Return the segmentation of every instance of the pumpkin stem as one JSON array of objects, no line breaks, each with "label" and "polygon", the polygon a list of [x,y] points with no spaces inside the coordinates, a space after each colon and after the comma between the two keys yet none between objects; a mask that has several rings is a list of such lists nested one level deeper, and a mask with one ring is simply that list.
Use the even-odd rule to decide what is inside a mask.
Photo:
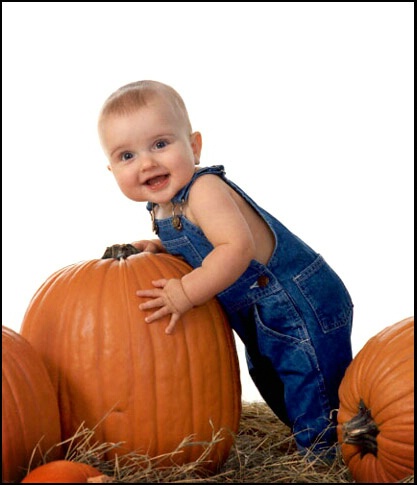
[{"label": "pumpkin stem", "polygon": [[129,256],[141,252],[137,248],[130,244],[114,244],[114,245],[107,247],[101,259],[105,259],[114,258],[120,260],[121,258],[125,259]]},{"label": "pumpkin stem", "polygon": [[343,424],[342,428],[343,432],[343,441],[347,444],[352,444],[357,445],[360,449],[361,458],[370,453],[377,457],[377,453],[378,451],[376,438],[380,431],[373,419],[370,409],[367,408],[362,399],[360,399],[359,408],[359,413],[347,422]]}]

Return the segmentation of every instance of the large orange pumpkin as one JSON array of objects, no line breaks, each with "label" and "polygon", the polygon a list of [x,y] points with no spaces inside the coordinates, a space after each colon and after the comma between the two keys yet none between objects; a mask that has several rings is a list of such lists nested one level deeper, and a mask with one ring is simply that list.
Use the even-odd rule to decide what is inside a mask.
[{"label": "large orange pumpkin", "polygon": [[[53,447],[61,441],[60,422],[57,398],[46,369],[40,357],[28,342],[21,335],[2,325],[2,483],[19,482],[25,475],[31,459],[33,464],[39,463],[45,453],[52,447],[50,458],[59,458],[59,447]],[[32,454],[35,449],[33,459]]]},{"label": "large orange pumpkin", "polygon": [[60,484],[64,483],[75,484],[86,484],[89,478],[100,476],[103,474],[97,469],[87,464],[66,460],[56,460],[42,465],[30,471],[23,479],[20,483],[39,484]]},{"label": "large orange pumpkin", "polygon": [[[42,355],[59,399],[63,439],[71,437],[83,421],[88,428],[96,427],[96,439],[102,442],[124,442],[115,452],[119,455],[134,451],[151,456],[170,453],[188,436],[194,441],[210,442],[214,434],[222,430],[222,440],[213,448],[208,469],[217,469],[226,459],[238,428],[241,409],[241,393],[238,362],[233,334],[217,299],[192,309],[183,316],[172,335],[165,335],[168,318],[148,325],[144,320],[149,311],[140,311],[136,290],[152,288],[151,280],[163,278],[179,278],[192,269],[182,259],[166,254],[132,253],[105,252],[116,257],[92,260],[71,265],[56,272],[41,286],[30,303],[22,323],[21,332]],[[196,460],[203,450],[197,444],[175,455],[176,463],[181,464]],[[107,458],[115,457],[113,453],[107,453]]]},{"label": "large orange pumpkin", "polygon": [[414,473],[414,317],[410,317],[388,327],[370,339],[352,361],[346,372],[339,389],[340,406],[338,414],[338,436],[343,457],[355,481],[362,483],[383,483],[398,482]]}]

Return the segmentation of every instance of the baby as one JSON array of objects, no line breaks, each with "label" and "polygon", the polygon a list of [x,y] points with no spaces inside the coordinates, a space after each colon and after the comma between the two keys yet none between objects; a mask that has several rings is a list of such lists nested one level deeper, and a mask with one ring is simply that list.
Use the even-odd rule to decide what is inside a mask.
[{"label": "baby", "polygon": [[98,127],[101,144],[109,162],[108,166],[124,195],[133,201],[146,202],[157,239],[136,241],[133,245],[143,251],[166,252],[183,257],[194,269],[180,279],[162,279],[151,282],[154,288],[136,291],[142,302],[139,307],[150,312],[145,321],[151,323],[168,316],[167,334],[173,333],[181,315],[216,296],[228,315],[229,323],[244,343],[250,375],[266,402],[281,420],[291,426],[299,451],[327,452],[336,441],[335,412],[339,405],[338,388],[345,371],[352,359],[351,336],[353,305],[347,289],[339,277],[320,255],[290,231],[275,217],[259,206],[239,187],[225,176],[224,167],[217,165],[199,168],[202,145],[201,133],[193,132],[184,101],[172,87],[156,81],[139,81],[121,87],[106,100],[100,114]]}]

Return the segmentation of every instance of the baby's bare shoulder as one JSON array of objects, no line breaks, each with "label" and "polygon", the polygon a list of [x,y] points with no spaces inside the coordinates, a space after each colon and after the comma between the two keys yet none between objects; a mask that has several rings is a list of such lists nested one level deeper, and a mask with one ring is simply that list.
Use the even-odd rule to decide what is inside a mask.
[{"label": "baby's bare shoulder", "polygon": [[217,194],[231,194],[234,192],[230,186],[218,176],[214,174],[207,174],[200,177],[196,180],[191,188],[190,193],[190,198],[193,195],[201,194],[205,192],[209,192],[213,196]]}]

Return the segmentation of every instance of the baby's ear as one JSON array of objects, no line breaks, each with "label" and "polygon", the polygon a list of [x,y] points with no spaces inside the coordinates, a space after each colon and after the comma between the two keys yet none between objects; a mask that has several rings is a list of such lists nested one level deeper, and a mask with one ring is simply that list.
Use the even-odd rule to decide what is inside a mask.
[{"label": "baby's ear", "polygon": [[194,155],[195,155],[196,159],[199,159],[201,154],[202,146],[202,137],[200,132],[193,132],[190,137],[190,140]]}]

